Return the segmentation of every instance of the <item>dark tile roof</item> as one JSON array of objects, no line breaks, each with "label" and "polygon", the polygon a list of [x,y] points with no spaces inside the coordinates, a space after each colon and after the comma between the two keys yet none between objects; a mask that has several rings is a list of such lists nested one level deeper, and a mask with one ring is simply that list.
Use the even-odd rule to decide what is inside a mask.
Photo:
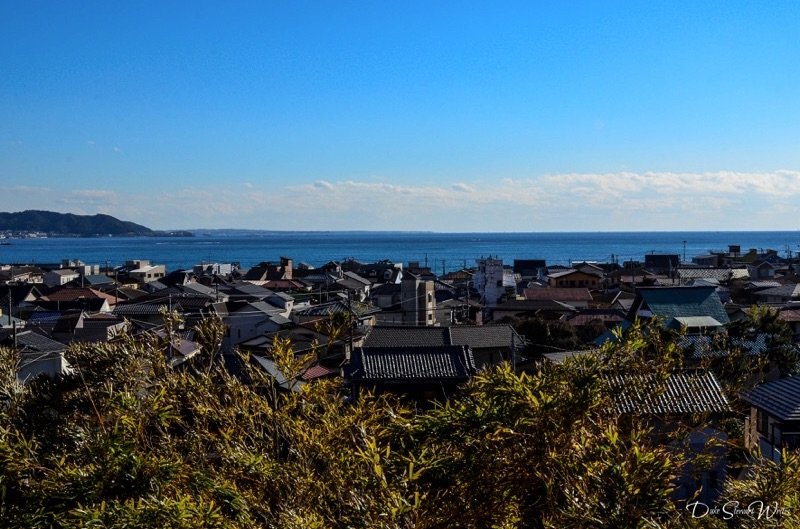
[{"label": "dark tile roof", "polygon": [[[34,331],[26,330],[27,331],[17,332],[17,342],[19,350],[23,353],[36,353],[59,352],[64,351],[67,346],[59,342],[45,336]],[[7,344],[13,344],[13,333],[6,332],[2,341]]]},{"label": "dark tile roof", "polygon": [[364,347],[374,348],[379,347],[438,347],[451,345],[448,328],[444,327],[412,327],[390,326],[375,326],[369,329],[364,341]]},{"label": "dark tile roof", "polygon": [[625,376],[616,375],[607,377],[616,411],[625,414],[645,414],[666,415],[727,412],[729,408],[728,402],[715,376],[710,372],[686,372],[682,373],[672,373],[664,382],[653,376],[629,375]]},{"label": "dark tile roof", "polygon": [[748,392],[742,393],[742,399],[756,407],[783,421],[800,421],[800,376],[793,376],[761,384]]},{"label": "dark tile roof", "polygon": [[374,348],[409,347],[437,347],[453,345],[459,345],[468,346],[472,349],[491,348],[510,348],[522,345],[523,340],[510,325],[461,325],[449,327],[424,327],[390,326],[372,326],[368,331],[364,341],[364,347]]},{"label": "dark tile roof", "polygon": [[369,381],[391,381],[466,380],[476,371],[475,362],[470,349],[465,346],[441,346],[431,347],[358,348],[354,350],[350,363],[345,366],[345,377],[352,380]]},{"label": "dark tile roof", "polygon": [[455,326],[449,327],[452,345],[466,345],[473,349],[490,348],[509,348],[522,346],[523,341],[511,325],[484,325],[480,326],[466,325],[464,326]]}]

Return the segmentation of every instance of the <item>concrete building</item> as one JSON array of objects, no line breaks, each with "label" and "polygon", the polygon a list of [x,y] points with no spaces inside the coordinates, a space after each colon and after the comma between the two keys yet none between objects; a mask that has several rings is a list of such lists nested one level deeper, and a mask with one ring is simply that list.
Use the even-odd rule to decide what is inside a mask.
[{"label": "concrete building", "polygon": [[401,282],[401,306],[402,320],[405,325],[426,326],[432,326],[437,324],[435,316],[436,310],[436,302],[434,286],[434,281],[424,279],[417,275],[410,273],[405,273]]}]

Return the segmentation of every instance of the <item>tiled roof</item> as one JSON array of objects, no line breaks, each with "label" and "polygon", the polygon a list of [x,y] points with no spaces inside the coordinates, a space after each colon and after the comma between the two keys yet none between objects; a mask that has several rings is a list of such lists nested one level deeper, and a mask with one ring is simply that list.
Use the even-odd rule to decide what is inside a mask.
[{"label": "tiled roof", "polygon": [[507,348],[518,347],[522,345],[523,341],[511,325],[483,325],[479,326],[469,325],[463,326],[455,326],[449,327],[451,340],[449,341],[453,345],[466,345],[473,349],[490,348]]},{"label": "tiled roof", "polygon": [[406,327],[384,326],[375,326],[369,329],[364,341],[364,346],[369,348],[384,347],[433,347],[451,345],[450,341],[449,330],[445,327]]},{"label": "tiled roof", "polygon": [[340,301],[336,301],[313,306],[299,311],[296,314],[304,316],[329,316],[334,314],[352,312],[355,316],[360,317],[366,316],[375,313],[380,312],[380,309],[376,308],[357,302],[351,302],[349,309],[347,302]]},{"label": "tiled roof", "polygon": [[364,341],[364,347],[373,348],[412,347],[439,347],[453,345],[468,346],[472,349],[493,348],[510,348],[522,345],[523,340],[510,325],[460,325],[447,327],[374,326],[369,329]]},{"label": "tiled roof", "polygon": [[167,307],[167,303],[132,303],[130,304],[120,304],[116,305],[113,311],[114,314],[123,316],[134,315],[158,315],[163,307]]},{"label": "tiled roof", "polygon": [[548,277],[555,279],[568,276],[573,274],[582,273],[582,274],[595,276],[601,278],[603,277],[603,271],[597,271],[591,268],[571,269],[548,273]]},{"label": "tiled roof", "polygon": [[624,320],[625,314],[621,309],[585,309],[576,314],[570,314],[561,317],[570,325],[576,327],[586,325],[594,321],[600,321],[606,324],[611,324],[618,323]]},{"label": "tiled roof", "polygon": [[321,365],[316,365],[307,369],[302,373],[301,378],[304,380],[309,380],[331,376],[335,375],[339,373],[338,369],[329,368]]},{"label": "tiled roof", "polygon": [[611,389],[614,406],[618,413],[652,414],[663,415],[727,412],[729,408],[728,402],[715,376],[710,372],[672,373],[664,382],[653,376],[611,376],[606,378]]},{"label": "tiled roof", "polygon": [[363,348],[355,349],[350,362],[345,368],[345,376],[350,379],[367,381],[390,380],[418,381],[429,380],[467,380],[476,370],[474,358],[469,348],[465,346],[438,346],[440,347],[382,348]]},{"label": "tiled roof", "polygon": [[[717,358],[727,356],[730,351],[719,348],[715,341],[713,335],[686,335],[678,342],[678,346],[691,352],[693,358],[697,359],[702,358]],[[762,333],[750,339],[735,338],[731,339],[731,346],[740,348],[752,355],[761,355],[765,353],[767,349],[767,335]]]},{"label": "tiled roof", "polygon": [[559,312],[575,312],[579,309],[571,305],[553,300],[523,300],[511,299],[497,305],[494,310],[503,311],[510,311],[527,312],[543,310],[547,310]]},{"label": "tiled roof", "polygon": [[66,345],[32,331],[25,331],[27,332],[17,333],[17,340],[18,346],[23,353],[28,352],[58,352],[66,350]]},{"label": "tiled roof", "polygon": [[729,281],[733,275],[732,269],[710,268],[682,268],[678,270],[678,275],[682,280],[695,279],[713,279],[722,282]]},{"label": "tiled roof", "polygon": [[[665,324],[678,317],[710,316],[723,325],[729,323],[729,318],[714,288],[703,286],[691,287],[666,287],[642,288],[637,291],[638,295],[654,315],[662,318]],[[639,305],[638,298],[631,309],[636,309]],[[635,315],[629,315],[629,319],[634,319]]]},{"label": "tiled roof", "polygon": [[33,311],[27,320],[27,323],[33,325],[55,325],[58,321],[62,313],[58,311]]},{"label": "tiled roof", "polygon": [[114,296],[91,288],[61,288],[41,298],[42,299],[48,301],[74,301],[80,299],[91,299],[95,298],[100,299],[104,299],[112,303],[116,302]]},{"label": "tiled roof", "polygon": [[593,298],[587,288],[527,288],[522,292],[526,300],[553,300],[569,302],[572,301],[585,301],[590,302]]},{"label": "tiled roof", "polygon": [[786,310],[780,310],[779,315],[780,319],[787,322],[800,322],[800,309],[788,309]]},{"label": "tiled roof", "polygon": [[753,295],[757,297],[763,297],[768,296],[779,297],[787,299],[797,298],[800,297],[800,284],[789,284],[785,285],[782,285],[778,287],[769,288],[757,291]]},{"label": "tiled roof", "polygon": [[774,288],[782,286],[780,282],[773,280],[757,280],[755,281],[751,281],[747,283],[746,287],[751,290],[759,289],[763,289]]},{"label": "tiled roof", "polygon": [[763,383],[751,390],[742,394],[743,400],[758,408],[783,421],[800,421],[800,376],[794,376]]}]

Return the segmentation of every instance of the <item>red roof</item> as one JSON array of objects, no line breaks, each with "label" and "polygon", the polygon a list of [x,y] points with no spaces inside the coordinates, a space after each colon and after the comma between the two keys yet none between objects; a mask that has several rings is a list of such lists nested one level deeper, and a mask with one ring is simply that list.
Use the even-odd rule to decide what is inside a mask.
[{"label": "red roof", "polygon": [[66,302],[75,301],[81,299],[90,299],[94,298],[107,300],[110,304],[114,304],[115,300],[114,296],[105,293],[91,288],[62,288],[43,297],[42,299],[46,301],[62,301]]},{"label": "red roof", "polygon": [[327,368],[320,365],[316,365],[311,367],[304,372],[301,377],[304,380],[310,380],[334,375],[338,373],[338,369]]}]

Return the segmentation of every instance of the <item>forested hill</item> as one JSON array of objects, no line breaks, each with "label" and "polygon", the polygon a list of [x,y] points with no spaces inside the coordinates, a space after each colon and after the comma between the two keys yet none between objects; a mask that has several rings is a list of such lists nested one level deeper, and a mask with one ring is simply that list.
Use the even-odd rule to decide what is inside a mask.
[{"label": "forested hill", "polygon": [[31,232],[45,232],[52,235],[93,236],[102,235],[125,236],[153,236],[158,234],[149,228],[127,221],[123,221],[111,216],[102,214],[90,215],[78,215],[36,210],[28,210],[14,213],[0,212],[0,231]]}]

